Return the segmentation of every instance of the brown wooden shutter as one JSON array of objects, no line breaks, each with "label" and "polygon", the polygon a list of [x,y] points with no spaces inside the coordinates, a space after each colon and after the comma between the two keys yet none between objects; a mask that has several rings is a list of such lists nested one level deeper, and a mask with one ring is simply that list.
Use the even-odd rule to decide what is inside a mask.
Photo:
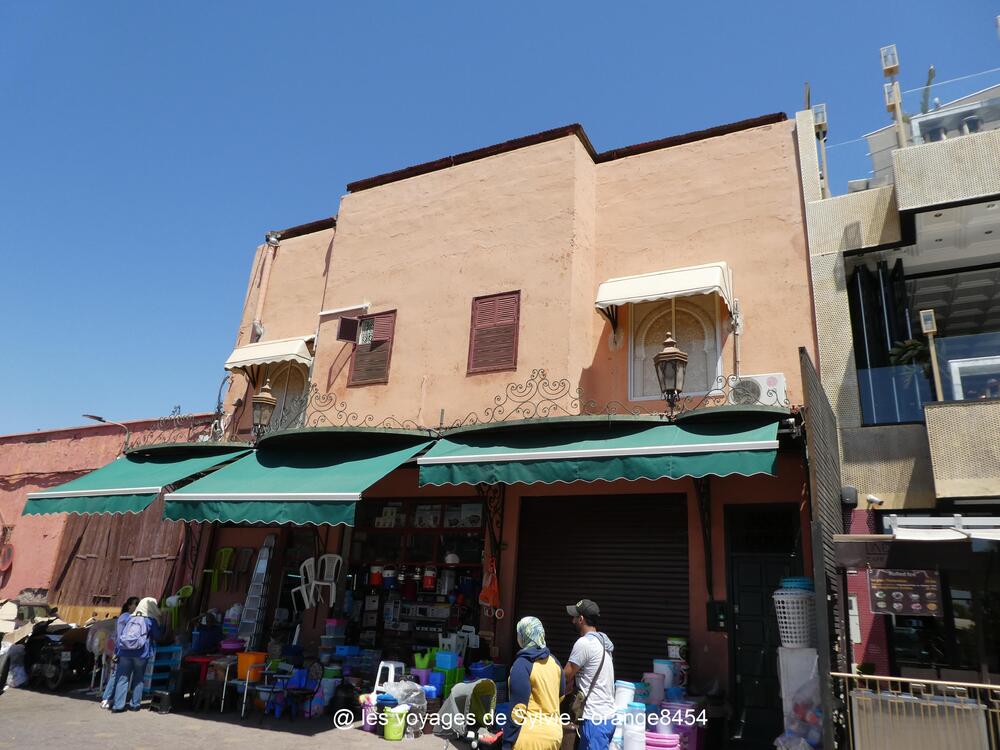
[{"label": "brown wooden shutter", "polygon": [[393,339],[396,310],[359,318],[359,339],[364,338],[366,327],[371,326],[371,339],[369,343],[357,343],[351,362],[348,385],[359,385],[383,383],[387,382]]},{"label": "brown wooden shutter", "polygon": [[516,369],[517,359],[520,291],[479,297],[473,300],[468,363],[468,372],[472,373]]}]

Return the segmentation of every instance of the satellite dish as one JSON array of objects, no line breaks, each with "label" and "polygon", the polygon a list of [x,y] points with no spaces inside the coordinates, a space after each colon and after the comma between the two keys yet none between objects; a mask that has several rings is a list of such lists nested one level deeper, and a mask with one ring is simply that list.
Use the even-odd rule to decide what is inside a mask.
[{"label": "satellite dish", "polygon": [[13,560],[13,546],[9,544],[0,545],[0,572],[6,572],[11,567]]}]

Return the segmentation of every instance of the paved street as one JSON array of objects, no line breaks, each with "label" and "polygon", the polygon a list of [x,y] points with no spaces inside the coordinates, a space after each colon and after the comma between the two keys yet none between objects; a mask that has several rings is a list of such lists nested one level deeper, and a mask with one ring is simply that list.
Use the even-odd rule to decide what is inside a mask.
[{"label": "paved street", "polygon": [[[71,747],[77,750],[128,748],[132,750],[191,750],[209,747],[256,747],[278,750],[293,748],[334,746],[351,750],[374,750],[384,746],[384,740],[356,729],[336,730],[329,717],[291,722],[267,718],[261,727],[255,718],[242,724],[235,713],[221,715],[217,713],[160,715],[150,711],[114,715],[100,709],[96,701],[81,693],[51,694],[11,688],[0,695],[0,748],[18,748]],[[404,744],[414,750],[441,750],[445,742],[430,735]]]}]

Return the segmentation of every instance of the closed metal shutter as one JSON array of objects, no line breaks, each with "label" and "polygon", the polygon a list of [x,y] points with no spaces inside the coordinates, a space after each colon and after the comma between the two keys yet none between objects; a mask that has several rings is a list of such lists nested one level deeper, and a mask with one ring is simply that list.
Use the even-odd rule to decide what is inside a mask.
[{"label": "closed metal shutter", "polygon": [[689,630],[688,571],[688,545],[686,500],[683,495],[633,496],[539,497],[522,499],[518,548],[518,572],[516,595],[516,617],[537,616],[545,626],[548,645],[559,660],[564,664],[577,637],[564,607],[586,597],[598,603],[602,611],[599,627],[615,642],[614,659],[616,679],[635,681],[652,668],[652,658],[666,658],[668,636],[686,636]]}]

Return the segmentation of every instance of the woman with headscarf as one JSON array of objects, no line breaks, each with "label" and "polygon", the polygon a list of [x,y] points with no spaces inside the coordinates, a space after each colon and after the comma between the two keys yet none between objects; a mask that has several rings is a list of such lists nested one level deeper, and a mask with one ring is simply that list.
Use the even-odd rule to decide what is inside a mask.
[{"label": "woman with headscarf", "polygon": [[559,750],[564,735],[560,717],[560,696],[563,690],[563,674],[561,665],[551,654],[546,645],[544,628],[537,618],[528,616],[519,621],[516,630],[519,650],[511,667],[508,686],[512,706],[509,720],[503,726],[503,746],[517,750]]},{"label": "woman with headscarf", "polygon": [[116,645],[118,660],[114,678],[115,686],[112,713],[119,713],[126,710],[126,700],[129,699],[128,710],[139,711],[141,705],[144,677],[148,660],[152,656],[155,642],[162,636],[158,621],[160,613],[156,600],[150,597],[141,599],[130,617],[118,623]]},{"label": "woman with headscarf", "polygon": [[[116,631],[116,635],[133,612],[140,601],[138,597],[133,597],[128,598],[121,608],[120,616],[117,618]],[[110,709],[115,687],[114,671],[112,671],[104,690],[102,697],[101,708]],[[113,659],[116,664],[118,660],[118,645],[116,638],[115,643],[115,651]]]}]

